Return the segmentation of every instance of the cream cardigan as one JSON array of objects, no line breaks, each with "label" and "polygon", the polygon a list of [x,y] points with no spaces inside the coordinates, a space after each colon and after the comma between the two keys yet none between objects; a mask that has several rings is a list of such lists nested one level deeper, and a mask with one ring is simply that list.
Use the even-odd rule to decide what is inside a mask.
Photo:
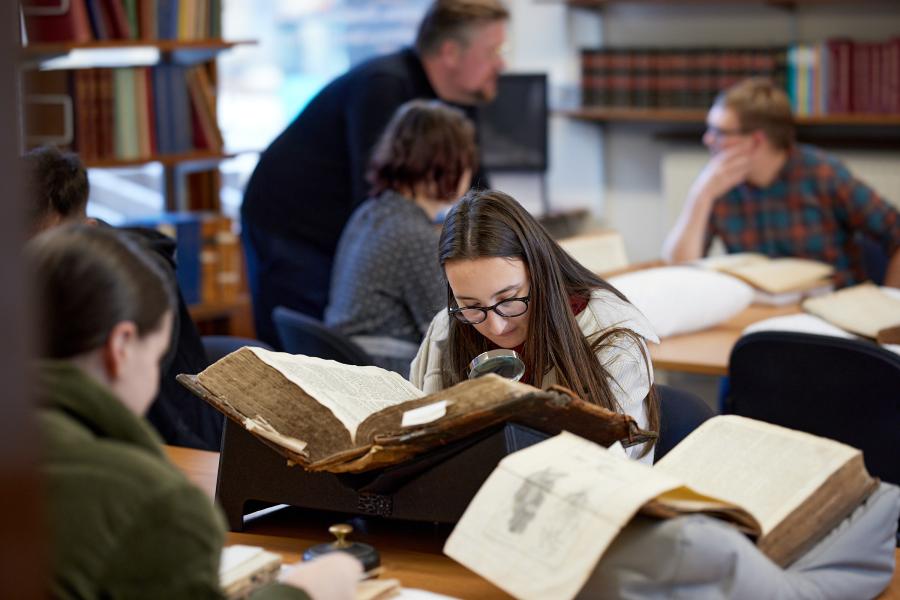
[{"label": "cream cardigan", "polygon": [[[597,354],[597,358],[610,374],[613,392],[619,405],[625,414],[631,415],[642,429],[647,427],[647,415],[643,400],[648,393],[653,381],[653,371],[645,341],[659,342],[651,324],[634,306],[605,290],[595,290],[586,308],[576,316],[576,322],[586,337],[594,336],[612,328],[624,328],[636,333],[643,340],[639,343],[627,336],[610,337]],[[446,310],[442,310],[433,319],[410,369],[410,381],[428,395],[442,389],[441,367],[448,334],[449,316]],[[552,372],[542,380],[545,388],[556,383],[556,373]],[[629,457],[637,457],[643,449],[640,445],[626,449]],[[653,451],[639,459],[649,464],[653,462]]]}]

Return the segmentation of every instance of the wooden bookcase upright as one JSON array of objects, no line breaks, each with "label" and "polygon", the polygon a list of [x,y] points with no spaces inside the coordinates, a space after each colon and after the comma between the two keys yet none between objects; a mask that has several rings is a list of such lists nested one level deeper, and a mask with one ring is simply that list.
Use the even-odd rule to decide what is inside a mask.
[{"label": "wooden bookcase upright", "polygon": [[[83,162],[89,169],[112,169],[159,163],[162,167],[164,207],[165,211],[187,211],[200,210],[220,213],[219,192],[221,184],[218,163],[235,155],[219,150],[192,150],[185,152],[155,153],[126,159],[109,156],[84,158]],[[176,39],[156,40],[134,39],[113,39],[78,42],[36,43],[21,47],[20,97],[23,102],[21,113],[24,120],[27,108],[25,79],[29,70],[41,69],[48,60],[66,55],[77,50],[88,50],[105,54],[140,48],[157,50],[159,58],[154,67],[162,65],[202,66],[213,85],[217,87],[216,60],[218,53],[239,44],[254,43],[249,41],[228,41],[220,39]],[[202,334],[225,334],[254,338],[250,302],[242,262],[242,252],[238,252],[240,264],[239,292],[235,298],[227,301],[201,301],[188,307]],[[199,206],[192,194],[198,192],[202,200]],[[25,122],[21,125],[24,141],[27,135]]]}]

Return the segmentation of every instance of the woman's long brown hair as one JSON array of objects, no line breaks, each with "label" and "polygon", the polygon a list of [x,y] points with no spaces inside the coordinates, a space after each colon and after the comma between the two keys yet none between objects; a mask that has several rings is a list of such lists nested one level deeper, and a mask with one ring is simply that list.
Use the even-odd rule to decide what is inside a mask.
[{"label": "woman's long brown hair", "polygon": [[[586,338],[578,326],[570,304],[571,296],[589,299],[593,290],[604,289],[627,301],[623,294],[585,268],[561,248],[535,219],[511,197],[499,191],[470,191],[447,215],[439,244],[439,259],[442,266],[453,260],[498,257],[522,260],[530,276],[528,337],[523,349],[523,358],[532,374],[532,383],[539,387],[544,376],[556,368],[559,384],[570,388],[586,400],[614,411],[623,412],[611,388],[611,376],[595,356],[601,348],[614,345],[625,336],[641,345],[641,337],[626,328],[612,328],[602,334]],[[449,337],[443,372],[443,386],[448,387],[466,379],[466,369],[471,358],[491,348],[490,342],[473,327],[451,318],[449,322]],[[659,431],[659,408],[655,390],[653,386],[645,401],[649,429]],[[448,306],[455,307],[452,290],[448,287]],[[645,356],[649,377],[649,357]]]}]

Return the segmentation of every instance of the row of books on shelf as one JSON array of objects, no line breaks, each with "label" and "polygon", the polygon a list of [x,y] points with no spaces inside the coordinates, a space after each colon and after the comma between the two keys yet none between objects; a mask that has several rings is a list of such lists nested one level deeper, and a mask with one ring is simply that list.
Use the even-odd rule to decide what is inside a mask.
[{"label": "row of books on shelf", "polygon": [[720,90],[749,76],[764,76],[783,81],[785,77],[784,51],[765,48],[600,48],[581,50],[582,104],[586,106],[604,106],[628,108],[656,108],[660,107],[707,108]]},{"label": "row of books on shelf", "polygon": [[788,49],[787,87],[795,114],[805,116],[850,113],[877,114],[900,114],[900,36],[887,41],[877,42],[862,42],[840,39],[835,39],[816,44],[799,44]]},{"label": "row of books on shelf", "polygon": [[582,105],[624,108],[708,108],[720,91],[747,77],[765,75],[783,86],[790,96],[795,113],[801,116],[856,113],[871,114],[900,114],[900,37],[881,42],[858,42],[835,38],[818,44],[800,44],[787,47],[743,48],[610,48],[581,50]]},{"label": "row of books on shelf", "polygon": [[236,302],[240,297],[242,268],[240,238],[234,231],[234,222],[229,218],[212,212],[176,212],[162,214],[156,217],[131,221],[124,226],[153,228],[174,239],[176,243],[176,273],[178,284],[187,305],[208,304],[228,304]]},{"label": "row of books on shelf", "polygon": [[31,71],[26,74],[26,132],[30,143],[51,143],[76,150],[85,161],[110,159],[127,160],[148,159],[161,154],[174,154],[198,151],[221,152],[223,139],[217,123],[214,88],[205,66],[160,65],[155,67],[100,69],[84,69],[69,71]]},{"label": "row of books on shelf", "polygon": [[217,39],[221,37],[221,0],[29,0],[22,6],[28,43],[85,43],[97,40],[176,40]]}]

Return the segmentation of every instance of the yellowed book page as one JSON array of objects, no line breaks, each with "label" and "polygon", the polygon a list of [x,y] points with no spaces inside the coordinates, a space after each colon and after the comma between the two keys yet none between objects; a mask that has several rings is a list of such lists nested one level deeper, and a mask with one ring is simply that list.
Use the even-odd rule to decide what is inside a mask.
[{"label": "yellowed book page", "polygon": [[764,536],[827,480],[829,476],[857,454],[859,450],[835,441],[734,415],[713,417],[704,423],[661,459],[653,469],[684,481],[685,485],[700,493],[727,501],[742,507],[758,520]]},{"label": "yellowed book page", "polygon": [[708,269],[720,271],[724,271],[741,266],[768,262],[770,259],[763,254],[746,252],[747,253],[737,253],[708,257],[695,261],[695,265]]},{"label": "yellowed book page", "polygon": [[279,371],[290,381],[298,386],[332,412],[347,429],[354,440],[357,427],[368,416],[385,408],[416,398],[424,397],[424,393],[397,373],[372,366],[359,367],[317,358],[278,352],[252,347],[251,351],[265,363]]},{"label": "yellowed book page", "polygon": [[820,317],[844,330],[875,339],[880,330],[900,325],[900,299],[892,297],[871,283],[867,283],[840,290],[824,296],[808,299],[801,304],[805,311]]},{"label": "yellowed book page", "polygon": [[559,240],[559,245],[576,260],[589,270],[595,273],[601,273],[623,268],[628,265],[624,242],[621,233],[614,231],[603,231]]},{"label": "yellowed book page", "polygon": [[767,292],[775,294],[796,290],[801,290],[821,283],[826,278],[833,274],[834,269],[831,265],[811,260],[795,258],[780,258],[772,260],[747,264],[726,269],[726,272],[738,277]]},{"label": "yellowed book page", "polygon": [[625,459],[575,435],[564,433],[504,458],[480,489],[445,544],[444,553],[519,599],[567,599],[575,596],[593,571],[598,560],[617,535],[643,504],[662,493],[681,485],[676,479],[638,462]]}]

